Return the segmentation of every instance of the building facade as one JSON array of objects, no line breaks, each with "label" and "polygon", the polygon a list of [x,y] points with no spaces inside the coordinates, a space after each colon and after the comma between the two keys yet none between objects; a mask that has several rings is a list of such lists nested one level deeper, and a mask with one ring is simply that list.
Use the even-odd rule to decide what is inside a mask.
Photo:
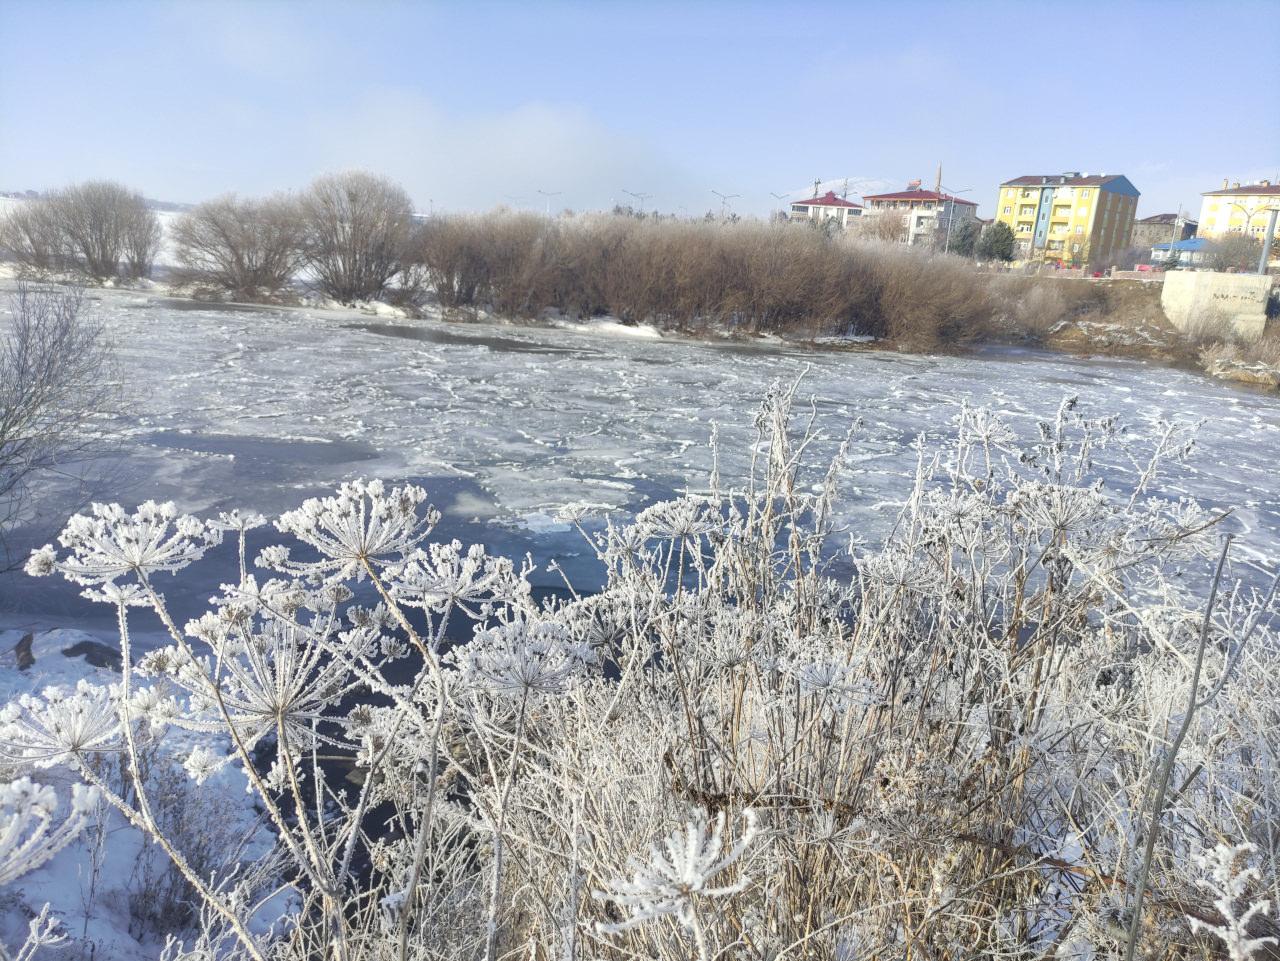
[{"label": "building facade", "polygon": [[1001,184],[997,201],[996,220],[1007,224],[1015,235],[1015,260],[1024,263],[1054,263],[1065,266],[1102,267],[1130,246],[1139,192],[1125,176],[1068,172],[1060,175],[1033,175],[1017,177]]},{"label": "building facade", "polygon": [[898,217],[902,226],[900,237],[907,244],[947,247],[947,235],[953,235],[966,223],[977,223],[977,204],[938,190],[921,189],[921,181],[911,181],[905,191],[864,196],[867,217]]},{"label": "building facade", "polygon": [[831,190],[824,195],[814,197],[807,200],[791,203],[787,220],[796,221],[817,221],[823,223],[834,220],[841,228],[847,229],[853,226],[864,211],[863,206],[838,196]]},{"label": "building facade", "polygon": [[[1222,188],[1202,194],[1202,205],[1198,235],[1207,238],[1218,238],[1231,234],[1245,234],[1261,241],[1264,237],[1272,210],[1280,210],[1280,186],[1266,180],[1252,185],[1231,184],[1224,179]],[[1280,217],[1273,238],[1273,255],[1280,255]]]},{"label": "building facade", "polygon": [[1134,224],[1130,244],[1133,248],[1150,248],[1158,244],[1167,244],[1189,239],[1196,235],[1197,224],[1195,220],[1172,213],[1164,213],[1136,220]]}]

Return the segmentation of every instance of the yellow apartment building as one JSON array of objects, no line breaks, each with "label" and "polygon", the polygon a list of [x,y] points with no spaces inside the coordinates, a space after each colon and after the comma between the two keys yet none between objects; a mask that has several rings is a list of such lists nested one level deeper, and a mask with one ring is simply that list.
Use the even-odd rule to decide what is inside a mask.
[{"label": "yellow apartment building", "polygon": [[1001,184],[996,206],[995,220],[1008,224],[1015,237],[1015,260],[1024,263],[1058,263],[1064,266],[1106,267],[1114,256],[1129,247],[1140,192],[1122,175],[1080,173],[1072,171],[1056,175],[1031,175],[1018,177]]},{"label": "yellow apartment building", "polygon": [[[1203,195],[1198,237],[1215,238],[1232,233],[1244,233],[1260,241],[1264,238],[1271,211],[1280,209],[1280,186],[1266,180],[1249,186],[1224,180],[1221,189],[1207,192]],[[1273,255],[1280,256],[1280,217],[1273,235]]]}]

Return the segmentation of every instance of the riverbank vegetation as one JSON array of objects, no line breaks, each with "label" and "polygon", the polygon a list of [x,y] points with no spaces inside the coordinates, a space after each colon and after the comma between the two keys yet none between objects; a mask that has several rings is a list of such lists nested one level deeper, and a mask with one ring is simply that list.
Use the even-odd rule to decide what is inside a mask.
[{"label": "riverbank vegetation", "polygon": [[[246,533],[266,524],[260,516],[180,517],[170,506],[96,507],[29,560],[30,574],[67,576],[119,616],[119,683],[24,696],[0,713],[0,757],[15,775],[38,777],[63,769],[168,854],[199,908],[167,958],[487,959],[935,958],[944,961],[1053,957],[1278,958],[1272,892],[1280,850],[1276,641],[1266,587],[1236,566],[1217,513],[1156,495],[1162,466],[1193,453],[1188,427],[1165,423],[1143,439],[1068,402],[1024,445],[994,412],[962,408],[953,445],[921,455],[892,534],[881,545],[853,545],[835,519],[844,466],[858,442],[808,435],[792,421],[794,388],[774,387],[758,414],[749,475],[711,478],[708,491],[652,506],[622,526],[567,512],[609,576],[601,594],[535,603],[527,571],[478,547],[429,542],[437,517],[423,489],[355,481],[276,520],[287,543],[246,552]],[[159,823],[138,757],[168,736],[183,746],[178,762],[196,783],[238,770],[277,841],[270,856],[197,868],[179,833]],[[241,579],[218,590],[208,613],[182,627],[170,617],[160,586],[168,576],[197,577],[202,556],[225,536],[240,541]],[[51,798],[36,804],[14,795],[15,837],[56,824]],[[169,647],[137,651],[129,629],[149,608],[170,633]],[[1092,462],[1103,446],[1133,465],[1107,483]],[[0,879],[23,873],[2,860]]]},{"label": "riverbank vegetation", "polygon": [[[532,322],[605,316],[698,336],[780,336],[796,340],[865,340],[905,350],[926,351],[1002,342],[1222,368],[1224,350],[1259,358],[1264,352],[1226,337],[1182,336],[1163,318],[1157,287],[1136,282],[1099,283],[987,270],[959,256],[785,222],[636,216],[632,211],[551,217],[510,211],[416,217],[404,189],[384,178],[354,171],[320,178],[299,194],[257,199],[223,196],[178,214],[170,230],[168,282],[199,298],[286,303],[309,296],[342,305],[385,301],[409,313],[467,311]],[[70,274],[99,282],[148,276],[161,238],[157,221],[140,197],[114,184],[85,184],[21,204],[0,225],[0,246],[23,274],[51,278]],[[1201,349],[1216,344],[1213,359]]]}]

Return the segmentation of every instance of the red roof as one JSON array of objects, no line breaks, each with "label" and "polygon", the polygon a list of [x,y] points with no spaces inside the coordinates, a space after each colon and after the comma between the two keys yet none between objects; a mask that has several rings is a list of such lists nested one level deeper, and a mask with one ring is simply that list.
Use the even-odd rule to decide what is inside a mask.
[{"label": "red roof", "polygon": [[867,201],[880,200],[896,200],[945,201],[975,207],[979,205],[975,202],[931,190],[913,189],[909,190],[875,195],[865,195],[863,199]]},{"label": "red roof", "polygon": [[861,208],[861,205],[836,196],[834,191],[828,191],[825,195],[806,200],[793,202],[793,205],[826,206],[844,208]]}]

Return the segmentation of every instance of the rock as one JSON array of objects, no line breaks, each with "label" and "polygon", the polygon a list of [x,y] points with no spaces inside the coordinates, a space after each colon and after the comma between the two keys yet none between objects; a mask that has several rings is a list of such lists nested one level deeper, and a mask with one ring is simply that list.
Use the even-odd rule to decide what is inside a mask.
[{"label": "rock", "polygon": [[36,662],[32,649],[34,636],[31,632],[26,632],[16,644],[13,649],[19,671],[26,671]]},{"label": "rock", "polygon": [[121,664],[120,652],[106,645],[94,640],[81,640],[72,646],[62,649],[62,654],[68,658],[81,657],[91,666],[119,671]]}]

